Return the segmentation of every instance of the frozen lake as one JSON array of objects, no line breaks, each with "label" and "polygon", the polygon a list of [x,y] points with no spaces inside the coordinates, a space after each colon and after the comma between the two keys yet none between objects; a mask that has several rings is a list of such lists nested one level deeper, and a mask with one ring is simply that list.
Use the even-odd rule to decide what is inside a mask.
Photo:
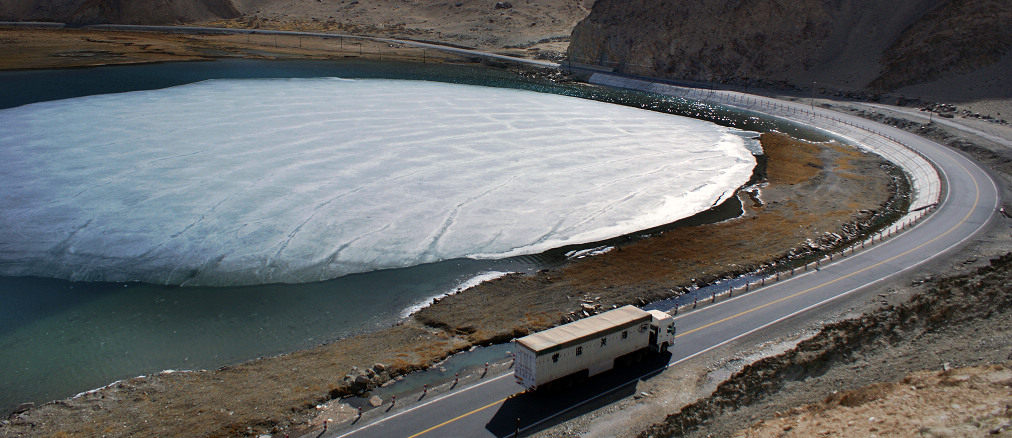
[{"label": "frozen lake", "polygon": [[[167,206],[187,189],[201,195],[196,198],[220,196],[242,173],[221,166],[252,152],[232,145],[234,155],[221,158],[217,165],[207,165],[208,152],[182,157],[181,149],[197,146],[178,141],[208,132],[197,125],[161,134],[176,149],[159,152],[146,136],[122,136],[118,152],[111,142],[90,143],[95,151],[80,150],[86,139],[99,139],[89,130],[111,130],[121,135],[127,132],[126,127],[142,121],[143,96],[153,99],[146,107],[157,114],[183,117],[182,111],[168,111],[153,103],[174,94],[207,86],[209,80],[340,77],[361,79],[428,79],[450,89],[478,89],[484,93],[477,103],[503,115],[533,110],[548,103],[510,103],[508,100],[483,97],[497,95],[491,88],[457,87],[449,84],[496,86],[575,96],[705,119],[703,129],[686,135],[706,134],[719,138],[734,132],[708,123],[718,124],[750,131],[778,131],[813,140],[824,140],[818,134],[774,119],[661,96],[552,82],[477,66],[359,61],[279,61],[229,59],[200,63],[171,63],[52,71],[0,72],[0,109],[31,119],[33,111],[68,111],[75,104],[80,111],[111,111],[102,118],[85,114],[61,114],[64,119],[37,121],[31,132],[30,125],[10,125],[6,120],[0,126],[7,134],[27,135],[26,142],[48,138],[49,145],[35,148],[63,162],[50,162],[33,155],[36,151],[25,146],[4,144],[3,149],[19,148],[19,154],[4,150],[5,161],[0,167],[7,201],[16,202],[25,219],[15,220],[8,204],[0,210],[4,230],[11,226],[40,239],[29,242],[19,234],[0,241],[0,265],[16,260],[17,266],[0,275],[0,361],[6,365],[0,370],[0,416],[26,400],[40,403],[108,384],[115,380],[167,369],[211,369],[257,357],[289,352],[394,323],[404,315],[432,298],[500,272],[532,272],[563,262],[565,253],[577,249],[580,254],[598,246],[623,243],[628,237],[499,260],[460,258],[402,268],[351,274],[320,282],[282,283],[249,286],[198,286],[190,282],[186,288],[144,282],[71,281],[51,277],[85,278],[89,276],[121,275],[94,266],[124,266],[139,271],[154,266],[96,256],[90,264],[78,270],[46,272],[44,266],[64,266],[63,263],[82,256],[81,245],[90,241],[88,250],[100,254],[141,251],[129,245],[122,237],[108,238],[109,245],[102,244],[104,236],[67,233],[94,218],[86,230],[104,220],[111,236],[121,230],[135,233],[130,242],[162,244],[148,255],[179,253],[175,257],[207,244],[208,252],[233,253],[193,238],[193,232],[216,234],[206,242],[224,245],[234,234],[212,232],[207,217],[174,239],[172,236],[197,220],[200,208]],[[289,147],[287,162],[278,153],[264,155],[248,164],[251,183],[262,180],[281,187],[280,173],[298,160],[304,173],[312,172],[320,178],[316,183],[333,177],[322,173],[334,153],[298,157],[299,147]],[[276,205],[270,214],[255,211],[267,205],[267,189],[255,196],[240,192],[213,212],[238,206],[238,200],[247,199],[245,214],[261,217],[246,228],[272,222],[283,229],[273,234],[283,240],[295,225],[279,220],[288,217],[304,220],[320,201],[292,202],[290,215]],[[543,133],[553,139],[537,145],[527,145],[527,152],[509,154],[521,131],[515,131],[493,153],[514,159],[473,160],[464,170],[476,169],[493,179],[502,176],[482,166],[520,169],[520,162],[551,157],[548,152],[554,145],[554,133]],[[561,195],[573,184],[602,184],[614,176],[591,177],[603,169],[571,166],[576,171],[561,183],[541,187],[547,197],[552,191]],[[683,225],[730,219],[741,211],[732,198],[716,209],[685,219]],[[295,97],[278,91],[247,100],[250,114],[268,110],[272,105]],[[575,145],[571,155],[557,154],[554,165],[561,170],[567,159],[577,159],[582,153],[620,154],[599,143],[593,150]],[[418,124],[418,118],[431,116],[415,106],[409,117],[373,131],[408,132],[401,124]],[[171,232],[124,222],[105,210],[107,207],[140,221],[150,218]],[[436,174],[431,184],[439,183],[450,175],[453,160],[428,167]],[[255,139],[241,132],[211,145],[208,141],[201,150],[226,148],[240,137]],[[541,95],[538,98],[560,99],[562,111],[545,115],[545,123],[573,108],[566,97]],[[530,185],[550,178],[543,166],[525,173]],[[43,263],[32,269],[49,278],[18,276],[34,257]],[[174,178],[176,187],[162,188],[159,195],[146,194],[163,178]],[[152,158],[133,168],[113,160],[136,159],[147,153]],[[290,191],[276,196],[303,200],[314,192]],[[111,99],[134,99],[134,108],[116,109]],[[50,130],[71,133],[81,141],[61,141]],[[336,95],[330,95],[320,111],[336,111]],[[236,230],[233,221],[223,216],[217,218],[222,229]],[[228,115],[204,110],[206,124]],[[461,202],[427,197],[434,204],[455,206]],[[359,163],[379,167],[380,173],[390,174],[389,163]],[[116,180],[121,188],[130,177],[136,183],[127,185],[124,192],[110,190]],[[419,96],[395,95],[406,107]],[[676,124],[681,120],[661,113],[649,115]],[[523,212],[503,204],[495,207],[517,216]],[[52,242],[74,242],[74,254]],[[182,173],[181,162],[195,167],[189,178]],[[332,161],[339,173],[353,170],[340,162]],[[179,102],[188,111],[202,110],[192,102]],[[539,118],[531,125],[510,122],[516,127],[530,129],[542,122]],[[293,142],[292,137],[278,132],[279,143]],[[458,157],[464,163],[461,153],[445,148],[444,153]],[[44,205],[30,197],[42,196],[51,203]],[[195,116],[189,118],[190,125],[205,123]],[[111,149],[109,157],[99,157],[97,151]],[[643,184],[662,175],[644,175]],[[484,128],[465,137],[485,136]],[[328,220],[344,220],[341,210]],[[495,252],[479,249],[464,252],[481,254]],[[149,144],[146,153],[132,144]],[[643,114],[641,110],[624,108],[629,114]],[[300,171],[289,174],[288,182],[298,178]],[[477,177],[474,190],[486,183]],[[568,132],[570,121],[556,132]],[[320,248],[333,246],[332,236]],[[284,111],[273,123],[291,115]],[[108,228],[109,224],[119,222],[121,229]],[[306,226],[296,236],[308,236]],[[223,102],[206,102],[222,109]],[[656,230],[636,231],[633,237]],[[427,125],[417,132],[433,132]],[[414,220],[406,225],[422,229]],[[483,227],[487,241],[491,227]],[[678,155],[660,155],[674,161]],[[421,163],[421,156],[406,164]],[[52,228],[56,224],[65,224],[66,229]],[[646,195],[631,189],[627,194]],[[678,195],[678,192],[662,193],[661,196]],[[104,190],[108,199],[96,196]],[[11,254],[35,254],[28,258]],[[608,165],[621,168],[613,159]],[[449,95],[436,96],[444,102]],[[91,195],[94,202],[82,202]],[[355,188],[366,184],[354,181]],[[208,199],[200,199],[206,209]],[[52,258],[44,250],[53,249]]]},{"label": "frozen lake", "polygon": [[321,281],[349,274],[462,258],[495,258],[538,253],[551,248],[601,240],[673,222],[719,203],[750,177],[755,160],[737,130],[694,119],[570,97],[522,90],[407,80],[304,78],[213,80],[163,89],[99,95],[32,104],[0,111],[0,185],[0,275],[35,276],[94,281],[139,281],[158,284],[227,286]]}]

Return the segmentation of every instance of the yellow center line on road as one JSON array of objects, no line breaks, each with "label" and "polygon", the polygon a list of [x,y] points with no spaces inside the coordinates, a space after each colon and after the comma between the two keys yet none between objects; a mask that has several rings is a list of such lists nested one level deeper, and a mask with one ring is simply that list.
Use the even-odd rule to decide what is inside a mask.
[{"label": "yellow center line on road", "polygon": [[431,427],[422,431],[409,436],[408,438],[414,438],[439,428],[445,425],[466,417],[508,400],[510,398],[514,396],[512,395],[504,398],[486,405],[439,424]]},{"label": "yellow center line on road", "polygon": [[[976,196],[973,205],[964,217],[959,222],[943,233],[907,251],[875,264],[816,286],[803,290],[791,295],[782,298],[750,309],[682,333],[675,336],[678,338],[725,322],[767,307],[810,292],[816,289],[824,287],[887,263],[911,253],[942,238],[963,224],[970,216],[976,208],[979,203],[980,197],[980,191],[976,179],[971,178],[974,184]],[[968,174],[970,173],[961,163],[955,162]]]},{"label": "yellow center line on road", "polygon": [[[972,178],[974,184],[976,195],[973,205],[965,216],[956,224],[947,231],[909,250],[883,261],[817,286],[804,290],[783,298],[756,307],[677,335],[676,338],[719,324],[769,306],[804,294],[876,267],[918,250],[927,245],[947,235],[963,224],[968,219],[979,203],[980,197],[980,190],[977,181]],[[408,438],[414,438],[432,431],[501,403],[517,395],[514,394],[481,407],[409,436]],[[964,166],[957,161],[956,164],[968,174],[970,173]]]}]

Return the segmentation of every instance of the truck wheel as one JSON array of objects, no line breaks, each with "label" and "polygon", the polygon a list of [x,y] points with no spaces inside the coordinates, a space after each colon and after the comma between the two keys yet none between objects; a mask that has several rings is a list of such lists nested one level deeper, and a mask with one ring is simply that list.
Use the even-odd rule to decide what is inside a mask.
[{"label": "truck wheel", "polygon": [[667,351],[669,347],[669,345],[667,342],[663,342],[659,351],[661,353],[663,353]]},{"label": "truck wheel", "polygon": [[585,368],[585,370],[582,370],[576,374],[575,380],[577,384],[585,382],[588,378],[588,372]]},{"label": "truck wheel", "polygon": [[643,359],[645,354],[643,349],[636,351],[634,354],[634,360],[635,362],[639,362]]}]

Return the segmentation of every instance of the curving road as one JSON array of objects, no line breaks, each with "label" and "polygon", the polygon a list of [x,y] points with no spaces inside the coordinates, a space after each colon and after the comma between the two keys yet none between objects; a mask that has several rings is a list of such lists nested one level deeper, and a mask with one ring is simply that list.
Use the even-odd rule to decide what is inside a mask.
[{"label": "curving road", "polygon": [[[746,294],[735,294],[703,309],[680,313],[676,320],[679,334],[670,356],[655,362],[609,372],[568,393],[545,396],[524,395],[509,373],[402,410],[392,409],[384,417],[366,418],[346,430],[331,432],[328,436],[351,437],[449,437],[512,436],[515,432],[532,433],[567,418],[575,408],[602,406],[635,393],[635,384],[681,362],[842,297],[871,289],[877,284],[955,250],[983,230],[995,216],[1000,202],[998,188],[987,172],[965,156],[926,139],[886,125],[806,105],[730,92],[701,91],[669,86],[665,94],[685,96],[761,112],[813,126],[887,156],[906,170],[915,184],[913,211],[886,233],[904,229],[890,239],[867,241],[864,250],[857,247],[822,263],[820,269],[803,271]],[[648,83],[595,75],[594,82],[664,93]]]},{"label": "curving road", "polygon": [[[508,436],[534,432],[569,417],[575,408],[602,406],[635,393],[635,384],[684,361],[842,297],[871,289],[881,282],[951,252],[982,231],[996,215],[1000,201],[998,188],[987,172],[961,154],[926,139],[886,125],[819,108],[742,93],[685,88],[596,73],[590,81],[601,84],[643,90],[727,105],[780,117],[820,129],[874,151],[904,168],[912,179],[915,190],[911,213],[887,230],[887,234],[904,231],[884,241],[875,238],[875,244],[825,262],[819,270],[803,271],[746,294],[737,294],[702,309],[680,313],[676,320],[679,334],[670,355],[637,366],[606,373],[567,393],[546,396],[534,396],[520,392],[522,388],[514,383],[512,373],[490,378],[430,400],[421,397],[415,406],[380,407],[347,428],[310,436],[349,437],[455,437]],[[96,29],[185,33],[244,33],[357,38],[349,35],[236,29],[140,26],[88,26]],[[521,59],[418,42],[377,38],[369,39],[551,67],[554,63]]]}]

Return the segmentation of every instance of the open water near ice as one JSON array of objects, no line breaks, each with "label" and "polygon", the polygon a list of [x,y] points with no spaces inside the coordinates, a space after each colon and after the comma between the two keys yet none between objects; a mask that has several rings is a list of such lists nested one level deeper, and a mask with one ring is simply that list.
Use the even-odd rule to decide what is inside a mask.
[{"label": "open water near ice", "polygon": [[[0,414],[25,401],[41,402],[68,396],[124,378],[171,369],[208,369],[253,358],[296,350],[387,325],[402,317],[405,310],[452,290],[474,277],[499,272],[531,272],[560,263],[569,251],[616,244],[637,237],[633,235],[590,244],[559,248],[541,254],[496,260],[458,259],[410,267],[354,274],[322,282],[234,287],[176,287],[137,283],[76,282],[32,277],[0,277],[0,382]],[[777,130],[813,140],[823,140],[818,134],[779,122],[696,103],[640,93],[608,91],[593,87],[559,84],[482,67],[363,62],[221,60],[212,62],[147,65],[70,70],[0,73],[0,109],[36,102],[108,93],[157,89],[212,79],[325,77],[415,79],[524,89],[583,97],[695,117],[749,131]],[[715,210],[678,222],[683,224],[723,220],[741,212],[733,197]]]}]

